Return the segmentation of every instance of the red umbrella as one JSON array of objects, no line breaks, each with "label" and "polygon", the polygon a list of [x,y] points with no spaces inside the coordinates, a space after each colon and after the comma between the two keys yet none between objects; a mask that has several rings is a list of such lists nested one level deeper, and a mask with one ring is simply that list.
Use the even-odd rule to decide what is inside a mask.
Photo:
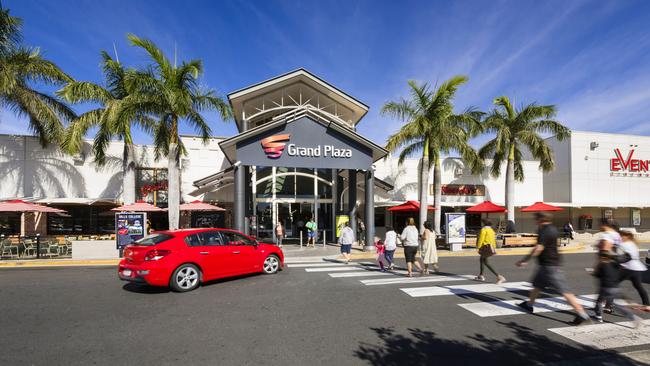
[{"label": "red umbrella", "polygon": [[[405,203],[388,208],[388,211],[399,212],[415,212],[419,211],[420,207],[420,205],[418,201],[406,201]],[[435,210],[435,208],[434,207],[429,205],[427,210]]]},{"label": "red umbrella", "polygon": [[137,201],[136,203],[125,205],[111,209],[111,211],[126,212],[126,211],[137,212],[164,212],[167,210],[150,204],[143,201]]},{"label": "red umbrella", "polygon": [[503,207],[495,204],[490,201],[484,201],[484,202],[468,208],[467,207],[466,212],[479,213],[484,213],[507,212],[506,208]]},{"label": "red umbrella", "polygon": [[0,203],[0,212],[34,212],[57,213],[64,213],[67,211],[51,207],[44,206],[32,203],[17,199],[3,202]]},{"label": "red umbrella", "polygon": [[185,203],[180,205],[180,211],[226,211],[225,209],[217,206],[206,203],[203,202],[199,200],[196,200],[189,203]]},{"label": "red umbrella", "polygon": [[533,212],[552,211],[562,211],[565,209],[555,206],[551,205],[541,202],[537,202],[532,205],[521,209],[521,212]]}]

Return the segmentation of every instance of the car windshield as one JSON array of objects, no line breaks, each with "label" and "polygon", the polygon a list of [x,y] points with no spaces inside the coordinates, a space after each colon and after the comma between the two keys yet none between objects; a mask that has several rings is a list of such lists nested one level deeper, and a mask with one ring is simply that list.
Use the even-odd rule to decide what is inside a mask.
[{"label": "car windshield", "polygon": [[153,234],[136,241],[133,243],[134,245],[147,246],[152,246],[160,243],[172,238],[172,235],[160,233],[156,233],[158,234]]}]

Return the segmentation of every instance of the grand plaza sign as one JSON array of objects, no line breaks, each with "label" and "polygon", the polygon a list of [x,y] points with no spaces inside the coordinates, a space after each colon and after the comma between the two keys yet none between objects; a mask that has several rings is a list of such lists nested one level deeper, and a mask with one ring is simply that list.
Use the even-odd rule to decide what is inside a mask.
[{"label": "grand plaza sign", "polygon": [[635,150],[631,149],[625,158],[624,158],[619,148],[614,149],[615,157],[610,159],[610,176],[623,176],[646,177],[650,177],[650,160],[635,159],[633,156]]},{"label": "grand plaza sign", "polygon": [[374,152],[367,146],[357,140],[353,131],[348,133],[335,130],[324,124],[307,117],[302,117],[295,121],[263,132],[238,142],[236,148],[237,159],[246,165],[314,168],[363,169],[371,166]]}]

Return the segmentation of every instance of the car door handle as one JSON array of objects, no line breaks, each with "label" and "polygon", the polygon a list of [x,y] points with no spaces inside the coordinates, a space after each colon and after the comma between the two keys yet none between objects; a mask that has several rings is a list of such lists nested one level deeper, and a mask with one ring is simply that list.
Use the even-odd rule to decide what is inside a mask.
[{"label": "car door handle", "polygon": [[202,255],[207,255],[210,253],[206,251],[203,251],[199,253]]},{"label": "car door handle", "polygon": [[233,254],[240,254],[240,251],[233,251]]}]

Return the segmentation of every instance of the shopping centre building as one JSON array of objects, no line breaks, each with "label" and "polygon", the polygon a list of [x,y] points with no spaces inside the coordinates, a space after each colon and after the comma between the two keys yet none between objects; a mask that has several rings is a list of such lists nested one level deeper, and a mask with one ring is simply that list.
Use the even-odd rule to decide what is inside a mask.
[{"label": "shopping centre building", "polygon": [[[408,159],[401,165],[382,147],[383,141],[373,142],[357,133],[357,126],[368,111],[368,106],[309,72],[300,69],[228,94],[239,134],[228,138],[214,137],[206,143],[194,136],[181,137],[188,154],[182,158],[182,199],[186,202],[201,200],[225,208],[224,212],[198,212],[182,216],[181,226],[222,226],[236,228],[262,238],[272,238],[274,223],[282,221],[289,237],[298,240],[308,218],[317,221],[321,240],[332,241],[339,216],[353,217],[352,223],[365,222],[367,239],[382,234],[387,226],[402,227],[407,217],[417,213],[391,213],[387,208],[418,197],[418,159]],[[556,169],[547,175],[540,172],[536,161],[529,159],[523,162],[525,181],[515,183],[516,227],[521,233],[534,231],[533,217],[518,210],[539,200],[565,208],[554,217],[559,225],[571,220],[577,232],[590,233],[597,231],[600,219],[613,218],[623,226],[650,233],[650,137],[573,131],[569,140],[547,139],[555,153]],[[93,161],[91,139],[85,142],[82,153],[75,156],[66,155],[53,146],[43,149],[34,136],[0,135],[0,200],[22,199],[64,209],[68,214],[23,215],[0,212],[0,230],[6,234],[78,235],[109,234],[114,231],[114,214],[110,209],[121,203],[122,181],[122,142],[114,142],[109,146],[107,164],[99,168]],[[443,212],[461,211],[486,199],[504,205],[504,177],[494,178],[487,173],[472,175],[459,158],[447,157],[442,162]],[[166,160],[154,160],[153,146],[137,146],[136,192],[140,199],[166,208]],[[165,213],[150,216],[153,228],[162,230],[166,225]],[[480,226],[480,215],[467,215],[469,230]]]}]

